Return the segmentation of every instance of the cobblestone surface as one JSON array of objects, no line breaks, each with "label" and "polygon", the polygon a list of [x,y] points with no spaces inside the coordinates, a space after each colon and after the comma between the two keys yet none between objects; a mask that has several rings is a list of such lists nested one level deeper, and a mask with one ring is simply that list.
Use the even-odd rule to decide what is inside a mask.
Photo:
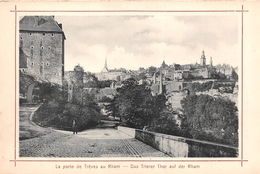
[{"label": "cobblestone surface", "polygon": [[[74,135],[72,132],[64,131],[52,130],[49,134],[29,139],[24,140],[20,140],[19,147],[20,151],[19,152],[20,157],[169,157],[161,152],[115,129],[111,128],[97,128],[84,131]],[[29,127],[32,129],[32,126]]]}]

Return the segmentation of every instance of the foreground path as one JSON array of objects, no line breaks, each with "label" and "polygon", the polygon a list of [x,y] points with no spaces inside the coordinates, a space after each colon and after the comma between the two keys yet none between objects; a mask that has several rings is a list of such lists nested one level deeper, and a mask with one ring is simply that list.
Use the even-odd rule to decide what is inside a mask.
[{"label": "foreground path", "polygon": [[[20,140],[20,152],[19,150],[20,157],[168,157],[165,154],[117,130],[113,128],[99,128],[87,130],[74,135],[73,136],[72,132],[64,131],[52,130],[39,127],[30,123],[28,119],[23,119],[22,123],[28,121],[28,124],[20,123],[20,125],[29,125],[30,131],[35,127],[36,131],[41,131],[45,132],[45,134],[34,137],[28,139]],[[22,114],[26,118],[26,112],[29,119],[30,112],[20,111],[20,115]],[[23,126],[23,128],[26,132],[26,126]],[[24,107],[23,110],[27,110]]]}]

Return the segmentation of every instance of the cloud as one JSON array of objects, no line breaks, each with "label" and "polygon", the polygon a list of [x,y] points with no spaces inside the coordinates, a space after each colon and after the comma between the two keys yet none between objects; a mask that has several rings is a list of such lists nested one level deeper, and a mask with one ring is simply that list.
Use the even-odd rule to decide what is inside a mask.
[{"label": "cloud", "polygon": [[[125,15],[91,16],[85,16],[61,17],[63,16],[56,17],[57,21],[63,24],[63,28],[67,39],[65,43],[65,66],[68,71],[79,62],[86,70],[96,72],[101,71],[104,65],[104,61],[107,56],[110,69],[117,68],[137,69],[140,67],[159,66],[164,59],[168,64],[177,63],[183,64],[199,62],[202,50],[205,50],[208,62],[211,55],[214,63],[226,63],[238,65],[240,57],[238,31],[238,17],[232,14],[223,16],[223,15],[200,16],[196,15],[182,16],[178,16],[170,14],[156,14],[152,15],[141,15],[129,16]],[[67,66],[66,62],[70,62]]]}]

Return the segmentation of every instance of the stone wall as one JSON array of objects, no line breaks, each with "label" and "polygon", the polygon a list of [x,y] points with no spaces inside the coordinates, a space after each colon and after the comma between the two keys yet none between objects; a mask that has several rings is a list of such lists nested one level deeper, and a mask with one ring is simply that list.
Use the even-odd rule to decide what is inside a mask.
[{"label": "stone wall", "polygon": [[151,132],[147,131],[139,130],[135,130],[135,138],[149,145],[154,148],[163,152],[173,157],[188,157],[188,152],[189,148],[187,143],[181,138],[168,135]]},{"label": "stone wall", "polygon": [[28,57],[27,63],[27,67],[29,67],[24,70],[31,75],[38,77],[38,78],[62,85],[62,81],[64,73],[64,37],[62,33],[34,32],[30,32],[20,31],[20,44],[19,46]]},{"label": "stone wall", "polygon": [[136,138],[136,139],[145,143],[156,149],[161,151],[173,157],[237,157],[238,155],[238,149],[235,147],[220,144],[204,141],[175,136],[163,134],[147,131],[130,128],[119,126],[118,125],[118,130]]}]

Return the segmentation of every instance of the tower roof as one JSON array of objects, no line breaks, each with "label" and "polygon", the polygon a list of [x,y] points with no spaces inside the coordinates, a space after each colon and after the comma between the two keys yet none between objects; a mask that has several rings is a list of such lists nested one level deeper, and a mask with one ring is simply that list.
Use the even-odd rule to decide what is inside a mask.
[{"label": "tower roof", "polygon": [[65,39],[65,35],[62,29],[62,25],[55,21],[54,16],[24,16],[19,22],[19,30],[22,31],[40,32],[47,32],[62,33],[64,36]]}]

